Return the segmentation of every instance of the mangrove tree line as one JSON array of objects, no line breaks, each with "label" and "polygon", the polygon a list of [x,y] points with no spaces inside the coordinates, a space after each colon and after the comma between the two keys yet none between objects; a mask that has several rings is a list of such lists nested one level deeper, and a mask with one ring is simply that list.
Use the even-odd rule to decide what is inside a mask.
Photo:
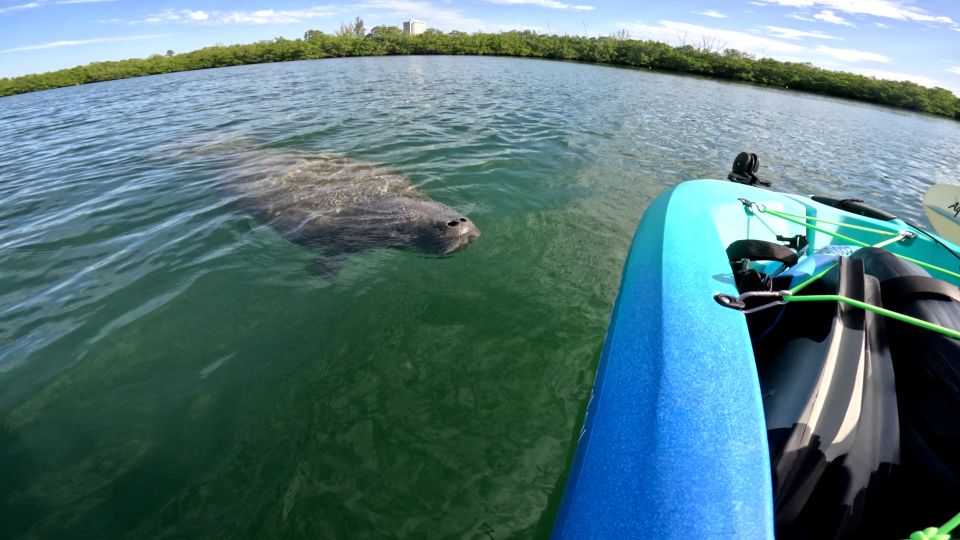
[{"label": "mangrove tree line", "polygon": [[340,57],[380,55],[481,55],[543,58],[619,65],[701,75],[845,98],[960,119],[960,99],[943,88],[927,88],[908,81],[887,81],[850,73],[829,71],[806,63],[783,62],[766,58],[759,59],[740,51],[720,48],[707,41],[699,46],[687,45],[675,47],[659,42],[630,39],[624,32],[608,37],[593,37],[546,35],[528,31],[471,34],[455,31],[445,33],[431,29],[418,36],[407,35],[396,27],[378,26],[367,32],[360,19],[351,25],[345,25],[334,35],[314,30],[307,31],[301,40],[280,38],[243,45],[215,46],[180,54],[153,55],[149,58],[102,62],[40,74],[0,79],[0,96],[116,79],[191,70],[260,63]]}]

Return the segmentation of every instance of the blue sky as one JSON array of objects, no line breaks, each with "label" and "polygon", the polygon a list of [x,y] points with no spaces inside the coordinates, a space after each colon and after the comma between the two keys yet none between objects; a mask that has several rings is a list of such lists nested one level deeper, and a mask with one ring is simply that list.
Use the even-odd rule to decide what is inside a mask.
[{"label": "blue sky", "polygon": [[766,0],[713,2],[705,0],[675,0],[667,2],[612,0],[364,0],[353,2],[298,0],[182,0],[160,1],[112,0],[0,0],[0,77],[35,73],[103,60],[143,57],[171,49],[179,53],[210,45],[242,43],[278,37],[297,38],[310,28],[330,33],[359,15],[369,28],[380,24],[399,25],[408,18],[423,19],[430,28],[471,32],[528,29],[548,33],[602,36],[626,29],[633,38],[735,49],[784,60],[809,62],[822,67],[947,88],[960,95],[960,2],[953,0]]}]

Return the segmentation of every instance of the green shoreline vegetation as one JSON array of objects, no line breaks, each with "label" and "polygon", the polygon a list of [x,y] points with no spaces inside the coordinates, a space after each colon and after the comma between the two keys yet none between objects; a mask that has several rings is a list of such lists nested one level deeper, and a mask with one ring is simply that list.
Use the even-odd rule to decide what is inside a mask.
[{"label": "green shoreline vegetation", "polygon": [[310,29],[301,40],[279,38],[243,45],[215,46],[180,54],[153,55],[148,58],[100,62],[51,72],[0,79],[0,96],[110,80],[183,71],[250,64],[342,57],[396,55],[467,55],[523,57],[587,62],[686,73],[838,97],[960,119],[960,99],[944,88],[929,88],[907,81],[888,81],[850,73],[825,70],[806,63],[785,62],[753,56],[733,49],[724,49],[714,40],[705,38],[699,45],[672,46],[659,42],[634,40],[624,31],[608,37],[593,37],[546,35],[528,31],[470,34],[457,31],[446,33],[432,29],[413,37],[392,26],[378,26],[366,33],[359,17],[352,25],[342,25],[336,36]]}]

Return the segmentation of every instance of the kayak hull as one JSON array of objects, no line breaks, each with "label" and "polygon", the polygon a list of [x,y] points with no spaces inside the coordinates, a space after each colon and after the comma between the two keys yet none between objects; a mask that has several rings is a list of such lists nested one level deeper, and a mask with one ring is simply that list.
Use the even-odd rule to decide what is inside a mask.
[{"label": "kayak hull", "polygon": [[[585,424],[554,530],[554,538],[604,538],[635,535],[644,530],[656,536],[771,538],[773,533],[772,493],[765,424],[750,341],[743,315],[718,305],[713,298],[715,293],[737,294],[732,280],[712,278],[731,273],[712,213],[704,210],[703,197],[725,196],[728,183],[718,183],[703,191],[690,182],[678,185],[654,201],[646,211],[630,249],[597,374]],[[735,206],[730,213],[744,213],[736,197],[726,197]]]},{"label": "kayak hull", "polygon": [[[887,220],[852,214],[807,198],[719,180],[692,180],[663,192],[646,210],[629,251],[583,427],[553,531],[553,538],[671,537],[720,538],[774,538],[774,509],[767,427],[752,343],[744,314],[717,304],[716,294],[738,296],[725,248],[741,238],[773,242],[803,234],[811,245],[801,255],[824,249],[853,250],[858,239],[872,245],[892,237],[858,228],[851,234],[847,224],[895,233],[917,231],[899,219]],[[891,251],[958,271],[960,267],[945,248],[960,250],[948,241],[921,235],[886,247]],[[814,226],[750,210],[744,201],[757,203],[768,209],[817,219]],[[950,275],[937,275],[956,286],[960,280]]]}]

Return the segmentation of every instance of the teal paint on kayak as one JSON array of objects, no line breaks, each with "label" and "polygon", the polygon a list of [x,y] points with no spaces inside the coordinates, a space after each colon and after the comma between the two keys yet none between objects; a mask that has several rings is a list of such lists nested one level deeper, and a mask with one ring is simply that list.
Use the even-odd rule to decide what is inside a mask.
[{"label": "teal paint on kayak", "polygon": [[733,201],[729,213],[745,214],[726,184],[700,184],[687,182],[660,196],[648,209],[638,229],[628,257],[618,298],[606,339],[585,426],[554,532],[554,538],[599,538],[639,536],[662,536],[770,538],[773,532],[772,495],[766,434],[753,356],[743,314],[719,306],[712,297],[718,292],[736,294],[719,231],[709,201]]},{"label": "teal paint on kayak", "polygon": [[[870,244],[889,239],[891,235],[847,229],[843,223],[893,232],[917,231],[900,220],[885,221],[852,214],[805,198],[719,180],[696,180],[682,183],[660,195],[648,208],[636,232],[623,273],[620,290],[608,330],[587,415],[553,533],[554,538],[672,537],[695,538],[773,538],[774,527],[767,433],[751,341],[743,314],[717,305],[714,294],[738,295],[724,248],[737,239],[777,241],[777,236],[806,235],[810,243],[806,255],[827,247],[846,249],[848,243],[826,233],[839,233]],[[946,248],[957,249],[952,243],[922,234],[886,247],[890,251],[956,272],[959,262]],[[749,211],[740,198],[780,211],[827,221],[809,221],[821,231],[768,214]],[[935,276],[957,284],[948,274]]]}]

